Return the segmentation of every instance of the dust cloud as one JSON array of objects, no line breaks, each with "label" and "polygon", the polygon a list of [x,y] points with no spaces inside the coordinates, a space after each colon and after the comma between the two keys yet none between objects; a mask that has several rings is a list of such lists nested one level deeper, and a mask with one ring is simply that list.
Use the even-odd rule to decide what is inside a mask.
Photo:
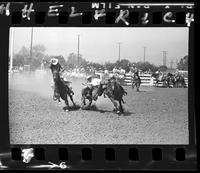
[{"label": "dust cloud", "polygon": [[[39,97],[47,98],[52,100],[53,93],[53,89],[51,88],[52,74],[50,70],[45,71],[43,70],[37,70],[32,72],[28,72],[14,73],[9,76],[9,90],[13,90],[15,92],[19,91],[23,91],[27,93],[33,93],[37,95]],[[72,82],[71,83],[70,85],[75,93],[73,97],[75,102],[78,104],[82,103],[81,102],[81,91],[84,86],[81,84],[86,82],[84,78],[68,77],[68,80]],[[107,99],[101,97],[95,102],[94,103],[99,105],[99,104],[103,107],[107,107],[107,104],[111,104],[109,105],[112,106],[111,102]],[[15,95],[10,95],[9,97],[10,99],[14,99]]]}]

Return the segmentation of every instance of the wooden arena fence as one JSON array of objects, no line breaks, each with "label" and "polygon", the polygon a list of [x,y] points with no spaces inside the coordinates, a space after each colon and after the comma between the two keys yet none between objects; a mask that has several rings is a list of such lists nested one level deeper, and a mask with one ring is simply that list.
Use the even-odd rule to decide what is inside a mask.
[{"label": "wooden arena fence", "polygon": [[[141,85],[144,86],[155,86],[156,82],[154,78],[150,76],[152,75],[150,74],[140,74],[141,81]],[[131,78],[132,78],[130,73],[126,73],[124,79],[121,79],[122,84],[126,86],[131,86]],[[158,82],[158,87],[162,87],[163,86],[163,82]],[[188,86],[188,78],[184,77],[186,78],[184,78],[187,86]]]}]

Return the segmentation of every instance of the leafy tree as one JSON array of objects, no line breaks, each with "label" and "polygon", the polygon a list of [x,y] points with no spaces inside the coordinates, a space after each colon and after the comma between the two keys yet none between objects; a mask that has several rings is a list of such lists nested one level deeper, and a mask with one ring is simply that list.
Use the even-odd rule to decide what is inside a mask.
[{"label": "leafy tree", "polygon": [[66,64],[67,62],[67,66],[68,66],[72,68],[73,68],[79,65],[79,66],[83,66],[81,65],[85,66],[87,63],[87,61],[83,58],[81,54],[79,54],[79,60],[78,62],[78,58],[77,54],[73,53],[70,53],[69,55]]},{"label": "leafy tree", "polygon": [[130,71],[130,66],[131,62],[130,61],[126,59],[122,59],[122,60],[119,61],[119,59],[115,64],[117,68],[122,67],[126,72]]},{"label": "leafy tree", "polygon": [[38,59],[40,61],[44,58],[45,54],[45,49],[44,45],[42,45],[38,44],[38,45],[33,46],[32,51],[32,56],[34,59]]},{"label": "leafy tree", "polygon": [[167,71],[168,68],[166,67],[168,66],[162,65],[158,67],[160,71],[164,72]]},{"label": "leafy tree", "polygon": [[29,49],[24,46],[22,47],[18,53],[14,55],[13,60],[13,64],[14,66],[25,65],[30,65],[32,71],[33,70],[34,70],[40,67],[42,62],[43,57],[44,59],[45,53],[45,47],[42,45],[34,45],[32,49],[32,57],[30,57],[30,49]]},{"label": "leafy tree", "polygon": [[150,71],[154,72],[158,69],[155,65],[148,62],[137,62],[136,65],[137,68],[143,71],[143,72],[147,71],[151,70]]},{"label": "leafy tree", "polygon": [[88,64],[90,64],[90,66],[91,66],[96,70],[102,70],[103,68],[103,66],[101,64],[92,62]]},{"label": "leafy tree", "polygon": [[188,56],[184,56],[184,57],[180,59],[179,63],[177,64],[177,68],[180,70],[188,70]]},{"label": "leafy tree", "polygon": [[58,59],[59,63],[63,66],[66,66],[66,61],[62,55],[58,55],[60,56],[50,56],[49,59],[54,58]]},{"label": "leafy tree", "polygon": [[30,50],[24,46],[23,46],[18,53],[18,55],[20,55],[24,57],[24,58],[28,58],[30,55]]},{"label": "leafy tree", "polygon": [[113,70],[113,68],[117,65],[115,63],[107,62],[106,62],[104,68],[105,69],[107,69],[109,71]]},{"label": "leafy tree", "polygon": [[19,66],[24,65],[24,61],[25,61],[23,56],[18,55],[20,54],[15,54],[17,55],[14,55],[13,60],[13,66]]}]

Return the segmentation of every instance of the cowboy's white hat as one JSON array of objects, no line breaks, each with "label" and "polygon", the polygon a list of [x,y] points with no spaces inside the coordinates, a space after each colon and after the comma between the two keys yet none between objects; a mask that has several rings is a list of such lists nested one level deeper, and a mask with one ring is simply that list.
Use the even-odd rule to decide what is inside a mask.
[{"label": "cowboy's white hat", "polygon": [[58,63],[58,59],[54,58],[53,58],[49,61],[54,65],[56,65]]}]

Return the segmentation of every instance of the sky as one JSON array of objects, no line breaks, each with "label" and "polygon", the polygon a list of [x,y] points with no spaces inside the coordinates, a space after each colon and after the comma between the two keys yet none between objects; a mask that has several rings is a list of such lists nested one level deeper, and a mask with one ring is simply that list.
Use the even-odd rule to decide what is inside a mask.
[{"label": "sky", "polygon": [[[144,57],[144,47],[146,47],[145,52],[145,60],[156,65],[163,65],[163,55],[162,51],[167,51],[167,66],[170,66],[170,61],[173,60],[175,67],[176,57],[179,61],[184,56],[188,55],[188,41],[189,29],[186,27],[141,27],[143,28],[135,27],[124,27],[120,28],[108,27],[84,27],[80,28],[76,27],[33,27],[33,46],[37,44],[43,44],[46,49],[46,54],[51,55],[61,55],[67,60],[68,55],[73,52],[77,54],[78,46],[78,35],[80,35],[80,47],[79,51],[86,60],[101,63],[110,62],[114,62],[118,60],[119,52],[119,41],[120,43],[120,59],[127,59],[133,62],[143,61]],[[15,27],[14,30],[14,53],[16,53],[24,46],[30,48],[31,42],[31,27]]]}]

